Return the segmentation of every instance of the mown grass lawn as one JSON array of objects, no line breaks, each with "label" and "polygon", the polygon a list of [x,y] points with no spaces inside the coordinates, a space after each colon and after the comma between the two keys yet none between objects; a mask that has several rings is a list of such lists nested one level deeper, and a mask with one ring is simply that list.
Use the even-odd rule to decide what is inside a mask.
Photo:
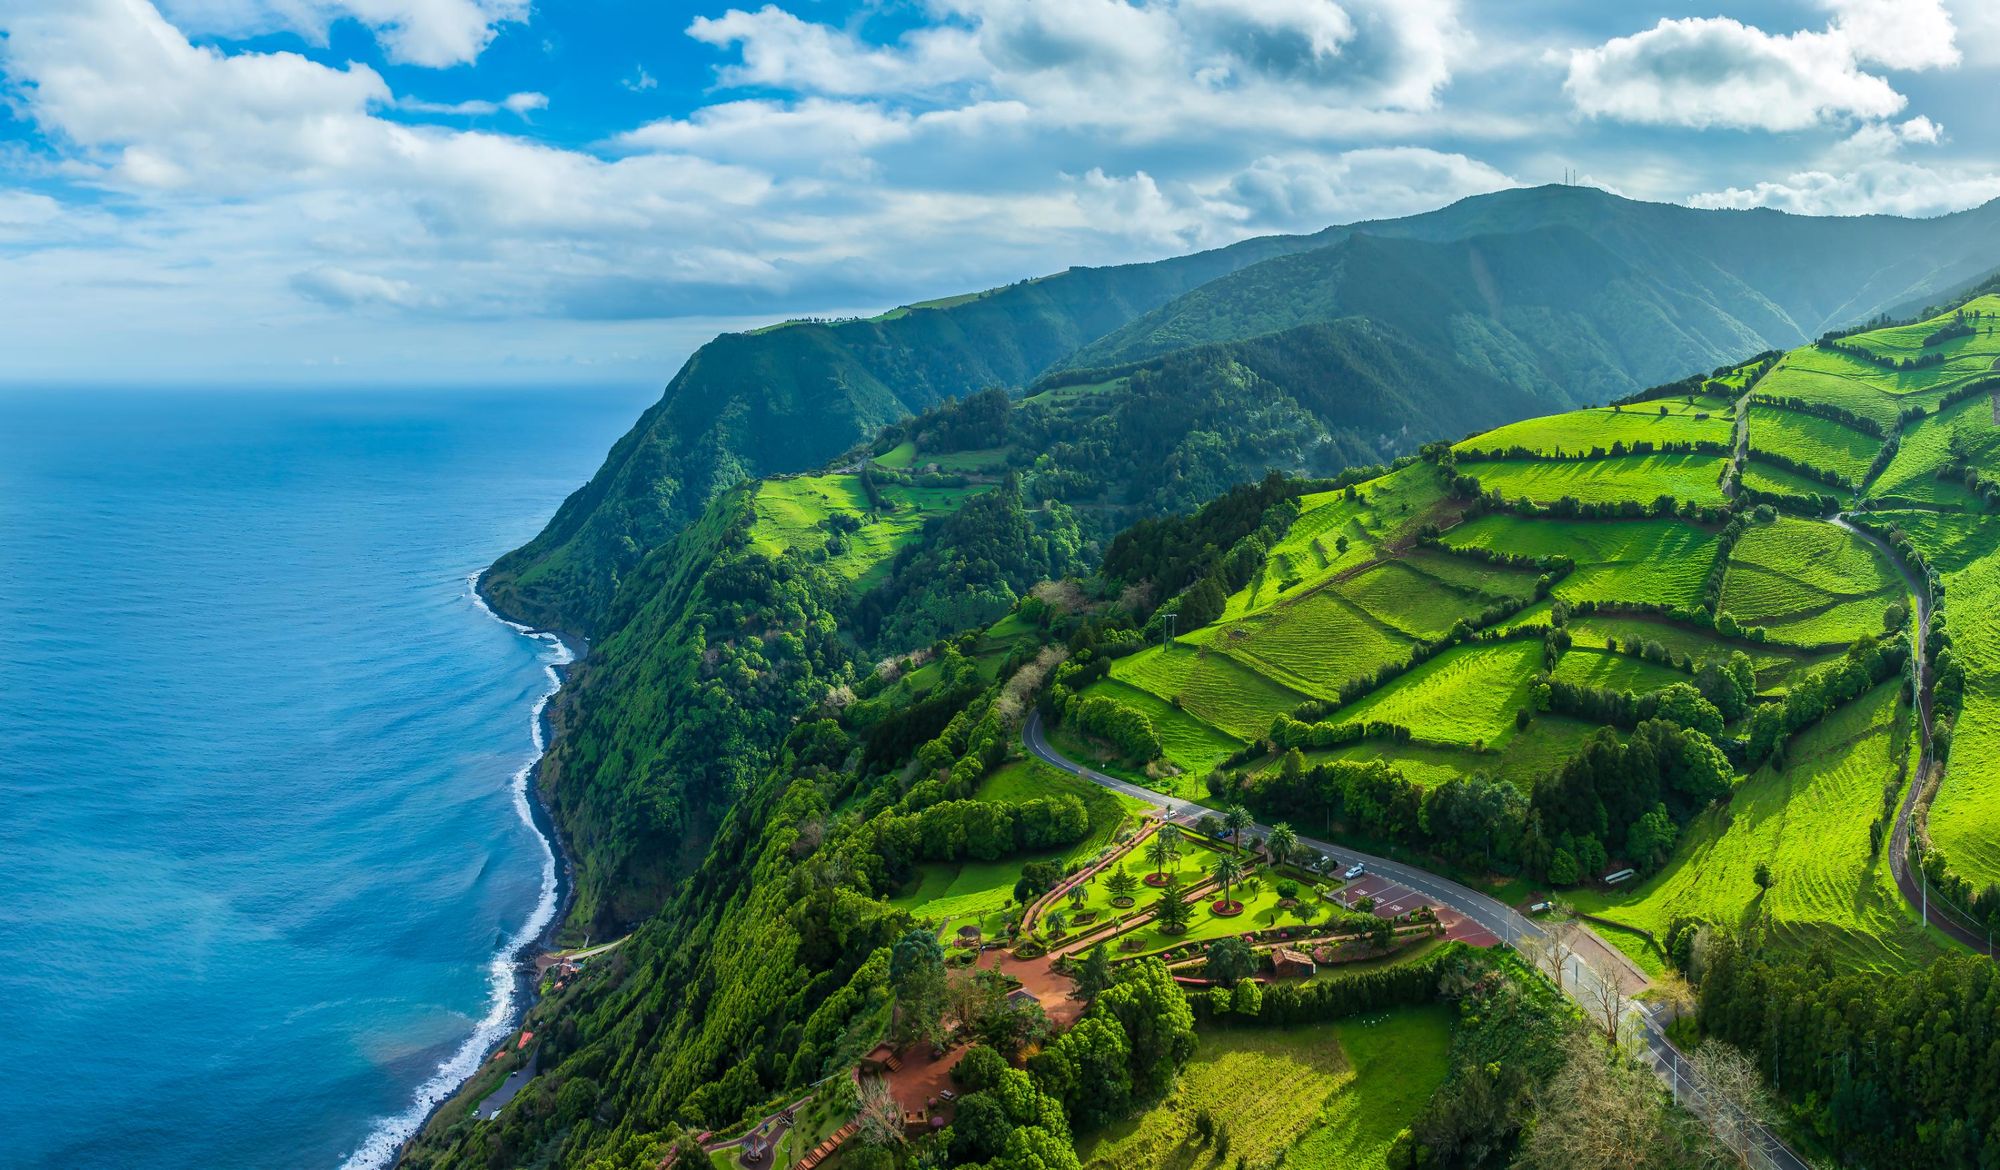
[{"label": "mown grass lawn", "polygon": [[[1910,969],[1939,954],[1938,944],[1915,923],[1894,886],[1886,857],[1869,856],[1869,826],[1884,806],[1884,785],[1895,781],[1910,749],[1911,712],[1899,700],[1900,685],[1892,680],[1796,737],[1784,771],[1765,767],[1740,783],[1731,800],[1690,824],[1665,871],[1633,890],[1610,895],[1580,890],[1574,897],[1576,907],[1662,935],[1674,917],[1685,915],[1744,929],[1764,924],[1774,945],[1800,953],[1823,944],[1844,969]],[[1759,861],[1770,864],[1774,885],[1760,892],[1752,878]]]},{"label": "mown grass lawn", "polygon": [[1959,477],[1938,478],[1951,461],[1954,444],[1970,457],[1972,464],[1990,475],[2000,455],[2000,428],[1994,425],[1992,396],[1978,394],[1926,419],[1904,433],[1897,454],[1870,489],[1870,496],[1888,496],[1953,508],[1975,507],[1978,502]]},{"label": "mown grass lawn", "polygon": [[1386,561],[1353,578],[1332,586],[1380,623],[1414,639],[1431,641],[1447,633],[1459,619],[1475,617],[1488,602],[1470,597],[1466,593],[1397,560]]},{"label": "mown grass lawn", "polygon": [[1115,661],[1110,676],[1171,703],[1178,697],[1181,709],[1234,737],[1247,740],[1265,736],[1276,716],[1287,715],[1310,696],[1277,683],[1210,645],[1188,642],[1169,648],[1155,646]]},{"label": "mown grass lawn", "polygon": [[1446,1075],[1452,1021],[1444,1008],[1424,1006],[1328,1024],[1280,1029],[1245,1025],[1203,1028],[1198,1049],[1167,1101],[1157,1108],[1079,1139],[1078,1153],[1087,1170],[1202,1170],[1216,1161],[1212,1143],[1197,1144],[1194,1121],[1204,1110],[1230,1132],[1230,1167],[1240,1154],[1247,1166],[1271,1166],[1282,1152],[1284,1167],[1300,1170],[1374,1170],[1385,1165],[1386,1149],[1398,1131],[1410,1123]]},{"label": "mown grass lawn", "polygon": [[1406,634],[1373,616],[1335,587],[1328,586],[1220,626],[1206,639],[1262,673],[1306,694],[1323,698],[1337,697],[1343,684],[1406,658],[1413,641]]},{"label": "mown grass lawn", "polygon": [[1552,677],[1575,684],[1643,694],[1661,689],[1676,682],[1691,682],[1690,676],[1665,666],[1625,655],[1574,646],[1562,656]]},{"label": "mown grass lawn", "polygon": [[1752,525],[1736,544],[1724,581],[1721,608],[1739,621],[1763,627],[1770,639],[1799,646],[1844,645],[1863,635],[1882,632],[1889,605],[1908,601],[1901,577],[1875,546],[1842,528],[1820,521],[1781,517],[1774,522]]}]

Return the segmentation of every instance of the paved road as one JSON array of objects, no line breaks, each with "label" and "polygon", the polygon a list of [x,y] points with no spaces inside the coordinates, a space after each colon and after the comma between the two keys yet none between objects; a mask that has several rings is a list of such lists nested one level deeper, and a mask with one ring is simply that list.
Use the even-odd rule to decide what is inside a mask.
[{"label": "paved road", "polygon": [[[1540,924],[1490,896],[1421,868],[1300,835],[1300,846],[1334,857],[1342,869],[1358,860],[1370,872],[1389,879],[1453,911],[1511,945],[1549,938]],[[1564,957],[1562,988],[1590,1014],[1601,1015],[1608,988],[1605,971],[1623,988],[1644,987],[1648,980],[1624,955],[1586,929],[1574,952]],[[1046,763],[1098,785],[1162,809],[1176,822],[1192,822],[1215,811],[1196,802],[1184,801],[1071,761],[1047,743],[1037,711],[1023,727],[1023,742],[1031,754]],[[1625,1019],[1642,1040],[1655,1071],[1681,1094],[1692,1085],[1684,1056],[1668,1040],[1650,1005],[1628,1006]],[[1808,1170],[1808,1164],[1771,1133],[1760,1128],[1752,1165],[1779,1170]],[[1260,838],[1269,828],[1258,823],[1250,830]],[[1584,957],[1584,950],[1595,952],[1595,960]]]}]

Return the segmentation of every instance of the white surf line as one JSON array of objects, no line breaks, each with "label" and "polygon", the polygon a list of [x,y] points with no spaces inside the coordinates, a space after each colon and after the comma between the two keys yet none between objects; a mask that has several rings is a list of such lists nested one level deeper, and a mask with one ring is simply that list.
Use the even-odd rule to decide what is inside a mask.
[{"label": "white surf line", "polygon": [[539,938],[555,917],[557,906],[557,864],[553,845],[533,820],[529,787],[535,767],[546,750],[542,714],[562,683],[557,668],[573,661],[574,655],[558,636],[501,618],[486,603],[477,588],[477,572],[466,578],[467,592],[474,605],[491,619],[544,646],[549,654],[543,665],[548,684],[531,709],[532,754],[512,776],[511,793],[516,815],[530,830],[543,851],[540,895],[532,914],[488,963],[489,1008],[462,1045],[416,1090],[411,1105],[400,1114],[378,1120],[365,1140],[342,1164],[342,1170],[382,1170],[393,1162],[402,1145],[419,1130],[437,1105],[454,1093],[477,1071],[484,1056],[512,1030],[517,1008],[515,961],[520,952]]}]

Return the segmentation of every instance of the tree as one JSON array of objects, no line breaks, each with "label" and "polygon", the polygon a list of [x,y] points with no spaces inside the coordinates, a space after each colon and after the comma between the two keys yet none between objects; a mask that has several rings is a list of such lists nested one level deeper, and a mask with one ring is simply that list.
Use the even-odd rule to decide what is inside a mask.
[{"label": "tree", "polygon": [[1579,979],[1580,999],[1590,1013],[1593,1023],[1602,1034],[1607,1046],[1616,1048],[1619,1038],[1619,1031],[1629,1004],[1615,970],[1609,970],[1598,962],[1585,960]]},{"label": "tree", "polygon": [[1106,879],[1107,889],[1114,899],[1131,898],[1139,883],[1127,868],[1120,866],[1113,869]]},{"label": "tree", "polygon": [[1723,1041],[1710,1039],[1697,1048],[1690,1058],[1696,1082],[1702,1086],[1705,1098],[1703,1113],[1719,1139],[1732,1150],[1743,1151],[1755,1141],[1757,1131],[1769,1122],[1774,1114],[1773,1106],[1754,1061],[1741,1050]]},{"label": "tree", "polygon": [[1223,896],[1222,901],[1224,909],[1232,909],[1237,905],[1230,899],[1231,885],[1242,877],[1243,869],[1242,862],[1235,856],[1228,854],[1223,854],[1218,856],[1211,872],[1213,877],[1222,887]]},{"label": "tree", "polygon": [[1644,1069],[1605,1050],[1584,1034],[1572,1031],[1563,1042],[1564,1066],[1536,1096],[1536,1123],[1525,1130],[1514,1167],[1518,1170],[1678,1170],[1682,1167],[1719,1164],[1700,1154],[1711,1141],[1697,1122],[1669,1108],[1656,1080]]},{"label": "tree", "polygon": [[1122,1026],[1112,1017],[1091,1013],[1030,1060],[1031,1076],[1038,1086],[1062,1103],[1072,1126],[1078,1129],[1093,1128],[1125,1113],[1131,1101],[1130,1042]]},{"label": "tree", "polygon": [[1231,1005],[1233,1014],[1247,1018],[1255,1018],[1260,1014],[1263,1001],[1262,987],[1255,979],[1244,979],[1236,984],[1233,992]]},{"label": "tree", "polygon": [[1282,864],[1288,862],[1298,851],[1298,835],[1287,822],[1278,822],[1272,826],[1265,840],[1266,850],[1273,863]]},{"label": "tree", "polygon": [[1146,858],[1154,867],[1155,876],[1164,877],[1166,868],[1180,860],[1181,854],[1180,829],[1171,823],[1162,825],[1146,843]]},{"label": "tree", "polygon": [[906,1034],[934,1041],[941,1035],[946,985],[946,971],[942,946],[931,932],[922,928],[912,928],[899,939],[890,954],[889,982],[897,998],[900,1025]]},{"label": "tree", "polygon": [[1077,880],[1068,890],[1067,897],[1073,911],[1080,911],[1087,899],[1088,893],[1085,883]]},{"label": "tree", "polygon": [[1671,852],[1679,831],[1662,803],[1655,808],[1634,822],[1627,836],[1626,854],[1641,870],[1649,872],[1663,865]]},{"label": "tree", "polygon": [[1099,942],[1087,952],[1079,964],[1076,985],[1078,993],[1087,998],[1098,994],[1113,982],[1113,974],[1103,941]]},{"label": "tree", "polygon": [[1192,1009],[1163,962],[1155,958],[1128,964],[1120,973],[1119,982],[1099,996],[1091,1012],[1115,1018],[1123,1027],[1130,1043],[1133,1095],[1140,1100],[1156,1097],[1170,1084],[1174,1075],[1193,1053],[1197,1042]]},{"label": "tree", "polygon": [[901,1145],[905,1139],[901,1110],[883,1079],[869,1076],[862,1081],[860,1096],[860,1105],[855,1119],[864,1141],[871,1145],[885,1147]]},{"label": "tree", "polygon": [[1210,982],[1223,986],[1233,986],[1256,970],[1257,960],[1248,943],[1236,936],[1228,936],[1211,943],[1208,949],[1205,973]]},{"label": "tree", "polygon": [[1231,837],[1231,843],[1241,850],[1241,833],[1254,823],[1252,816],[1242,804],[1232,804],[1224,813],[1224,824]]},{"label": "tree", "polygon": [[1155,921],[1164,934],[1175,935],[1185,932],[1191,923],[1192,912],[1183,899],[1184,890],[1178,881],[1169,880],[1155,906]]}]

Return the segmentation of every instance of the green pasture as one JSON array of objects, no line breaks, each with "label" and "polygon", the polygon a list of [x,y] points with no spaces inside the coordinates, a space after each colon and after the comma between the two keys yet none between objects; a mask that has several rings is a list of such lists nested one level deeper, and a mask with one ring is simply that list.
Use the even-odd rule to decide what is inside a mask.
[{"label": "green pasture", "polygon": [[1881,514],[1907,532],[1944,578],[1946,620],[1966,676],[1963,710],[1953,732],[1946,772],[1930,813],[1929,826],[1934,844],[1946,854],[1952,868],[1973,881],[1976,888],[2000,880],[2000,770],[1991,763],[2000,757],[2000,622],[1992,617],[2000,611],[2000,518],[1984,515],[1957,515],[1901,511]]},{"label": "green pasture", "polygon": [[773,558],[794,550],[808,552],[826,548],[833,533],[823,525],[834,515],[846,515],[862,521],[857,531],[840,535],[843,551],[826,559],[829,567],[864,590],[887,569],[888,561],[898,549],[916,537],[927,520],[955,511],[965,499],[983,488],[911,488],[891,484],[881,490],[895,510],[874,514],[858,477],[841,473],[768,480],[758,483],[752,503],[754,516],[750,547]]},{"label": "green pasture", "polygon": [[1442,636],[1461,618],[1473,618],[1487,603],[1394,559],[1332,586],[1383,625],[1417,640],[1430,641]]},{"label": "green pasture", "polygon": [[1700,602],[1702,587],[1715,558],[1716,534],[1700,526],[1677,519],[1608,520],[1527,519],[1507,514],[1493,514],[1471,520],[1448,531],[1443,538],[1453,547],[1482,547],[1534,556],[1558,554],[1572,558],[1578,567],[1555,587],[1555,596],[1567,600],[1636,601],[1693,606]]},{"label": "green pasture", "polygon": [[1080,1138],[1077,1153],[1086,1170],[1198,1170],[1215,1159],[1212,1146],[1199,1144],[1194,1123],[1204,1110],[1230,1133],[1231,1166],[1239,1155],[1247,1166],[1283,1165],[1288,1170],[1382,1170],[1390,1141],[1413,1121],[1447,1073],[1452,1015],[1441,1006],[1402,1009],[1328,1024],[1281,1028],[1246,1025],[1204,1027],[1196,1051],[1167,1100],[1158,1107]]},{"label": "green pasture", "polygon": [[[1088,696],[1105,696],[1148,716],[1160,738],[1166,760],[1197,782],[1221,762],[1243,746],[1243,742],[1148,692],[1114,678],[1107,678],[1095,683],[1083,693]],[[1160,781],[1154,787],[1167,787],[1167,782]]]},{"label": "green pasture", "polygon": [[1749,445],[1752,450],[1771,452],[1844,475],[1857,484],[1861,483],[1882,444],[1881,440],[1835,421],[1766,404],[1752,404],[1749,410]]},{"label": "green pasture", "polygon": [[1654,641],[1673,652],[1687,655],[1698,663],[1710,659],[1724,660],[1733,652],[1742,651],[1751,658],[1760,689],[1775,688],[1809,657],[1805,652],[1789,647],[1729,640],[1709,631],[1650,616],[1606,614],[1596,614],[1571,619],[1568,628],[1578,647],[1602,647],[1615,638],[1619,643]]},{"label": "green pasture", "polygon": [[1552,677],[1568,683],[1644,694],[1661,689],[1674,683],[1691,681],[1689,676],[1665,666],[1626,655],[1579,647],[1574,647],[1563,654]]},{"label": "green pasture", "polygon": [[1880,632],[1889,605],[1907,600],[1901,577],[1873,545],[1852,533],[1827,522],[1781,517],[1772,523],[1752,525],[1736,544],[1725,576],[1721,609],[1741,621],[1764,627],[1770,638],[1795,645],[1818,646],[1847,643],[1863,635]]},{"label": "green pasture", "polygon": [[1476,773],[1511,782],[1524,791],[1529,791],[1542,777],[1574,755],[1586,739],[1597,730],[1597,726],[1561,715],[1538,714],[1525,730],[1514,731],[1497,750],[1478,751],[1424,743],[1396,743],[1378,738],[1304,754],[1311,765],[1337,760],[1379,760],[1402,773],[1406,779],[1426,789]]},{"label": "green pasture", "polygon": [[1614,443],[1652,442],[1656,445],[1704,440],[1728,444],[1734,423],[1727,403],[1715,405],[1705,401],[1695,408],[1677,399],[1617,408],[1595,408],[1519,421],[1456,443],[1455,450],[1504,451],[1518,447],[1549,455],[1587,453],[1595,450],[1608,451]]},{"label": "green pasture", "polygon": [[1336,712],[1333,718],[1343,723],[1386,721],[1410,727],[1415,736],[1428,741],[1459,745],[1501,746],[1514,731],[1515,712],[1527,703],[1528,682],[1540,667],[1542,648],[1535,640],[1456,646]]},{"label": "green pasture", "polygon": [[1661,495],[1706,504],[1725,503],[1719,481],[1727,460],[1720,455],[1653,454],[1584,460],[1511,460],[1460,462],[1459,472],[1477,477],[1484,491],[1499,491],[1508,499],[1524,498],[1546,504],[1568,496],[1585,503],[1652,502]]},{"label": "green pasture", "polygon": [[1481,606],[1492,601],[1525,599],[1532,596],[1539,572],[1532,569],[1518,569],[1496,565],[1470,557],[1423,547],[1412,547],[1399,556],[1400,563],[1469,597]]},{"label": "green pasture", "polygon": [[[1886,857],[1869,855],[1869,825],[1883,808],[1885,784],[1897,782],[1909,749],[1910,712],[1899,700],[1900,684],[1890,681],[1795,738],[1784,771],[1766,767],[1741,782],[1730,800],[1690,823],[1665,870],[1634,889],[1611,894],[1580,890],[1573,898],[1576,907],[1660,935],[1677,916],[1694,917],[1747,930],[1763,927],[1771,944],[1800,953],[1824,945],[1843,969],[1906,970],[1923,965],[1940,952],[1935,940],[1915,923],[1894,885]],[[1752,877],[1759,861],[1769,863],[1773,886],[1760,892]]]},{"label": "green pasture", "polygon": [[1412,642],[1406,634],[1365,610],[1331,583],[1279,606],[1270,607],[1228,623],[1210,636],[1209,645],[1226,647],[1230,655],[1294,689],[1321,698],[1336,697],[1342,684],[1406,657]]},{"label": "green pasture", "polygon": [[[1267,568],[1250,585],[1229,599],[1223,616],[1226,621],[1305,594],[1335,574],[1367,564],[1384,546],[1413,534],[1445,498],[1442,489],[1428,466],[1416,464],[1355,486],[1356,500],[1347,500],[1345,490],[1310,494],[1301,498],[1301,514],[1271,552]],[[1273,569],[1281,564],[1289,567],[1290,586],[1287,575]],[[1343,554],[1337,543],[1343,536],[1349,543]]]},{"label": "green pasture", "polygon": [[1155,646],[1115,661],[1110,676],[1173,704],[1223,732],[1246,741],[1265,736],[1276,716],[1289,714],[1309,696],[1276,683],[1209,644],[1182,644],[1169,648]]},{"label": "green pasture", "polygon": [[1844,489],[1817,479],[1753,459],[1746,459],[1741,468],[1740,484],[1750,489],[1773,494],[1798,497],[1829,496],[1846,499],[1849,493]]},{"label": "green pasture", "polygon": [[1954,461],[1954,450],[1990,477],[2000,465],[2000,425],[1995,424],[1995,407],[1992,395],[1978,394],[1929,417],[1903,433],[1900,450],[1871,488],[1870,495],[1889,496],[1950,507],[1969,508],[1978,506],[1976,498],[1965,488],[1962,477],[1939,478],[1939,473]]}]

